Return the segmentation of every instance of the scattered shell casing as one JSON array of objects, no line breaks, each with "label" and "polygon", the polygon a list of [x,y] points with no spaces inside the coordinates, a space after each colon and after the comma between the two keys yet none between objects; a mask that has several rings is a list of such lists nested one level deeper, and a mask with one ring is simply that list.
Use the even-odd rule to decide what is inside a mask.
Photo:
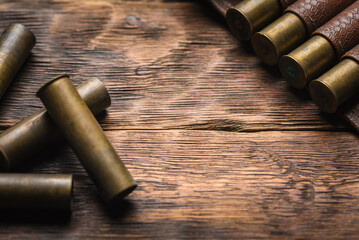
[{"label": "scattered shell casing", "polygon": [[70,212],[72,208],[73,179],[72,175],[38,174],[26,174],[2,173],[0,176],[0,209],[5,210],[45,210],[66,212]]},{"label": "scattered shell casing", "polygon": [[[62,136],[61,132],[48,114],[45,108],[42,108],[28,117],[19,122],[13,126],[7,129],[0,134],[0,171],[9,171],[19,166],[25,162],[31,161],[31,156],[50,145]],[[106,109],[111,105],[111,100],[108,91],[98,78],[90,78],[90,79],[78,86],[77,88],[80,95],[94,114],[100,113]]]},{"label": "scattered shell casing", "polygon": [[41,99],[55,123],[63,131],[66,138],[89,175],[99,190],[105,202],[112,206],[116,205],[123,198],[135,189],[137,185],[103,132],[99,124],[78,93],[70,80],[68,75],[60,75],[47,83],[37,92],[37,96]]},{"label": "scattered shell casing", "polygon": [[20,24],[10,24],[4,31],[0,37],[0,97],[1,99],[6,90],[14,78],[31,51],[36,42],[36,39],[34,35],[29,29],[24,26]]}]

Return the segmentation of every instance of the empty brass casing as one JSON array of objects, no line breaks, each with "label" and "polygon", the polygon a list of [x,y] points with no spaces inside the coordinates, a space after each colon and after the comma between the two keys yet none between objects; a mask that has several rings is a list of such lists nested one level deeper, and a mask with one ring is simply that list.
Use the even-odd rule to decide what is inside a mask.
[{"label": "empty brass casing", "polygon": [[[43,108],[4,131],[0,135],[0,171],[9,171],[22,164],[26,161],[30,161],[33,154],[45,148],[54,142],[62,136],[61,132],[48,114],[45,108]],[[80,95],[84,100],[94,114],[102,112],[111,105],[111,100],[106,88],[98,78],[91,78],[77,88]]]},{"label": "empty brass casing", "polygon": [[244,0],[238,4],[234,7],[229,9],[226,14],[226,18],[228,26],[234,36],[241,40],[250,40],[253,33],[261,29],[279,16],[282,10],[280,5],[277,0]]},{"label": "empty brass casing", "polygon": [[70,212],[72,208],[72,196],[73,180],[72,175],[27,174],[4,174],[0,174],[0,208],[4,210],[28,210],[32,209],[37,210],[46,210],[66,212]]},{"label": "empty brass casing", "polygon": [[337,57],[334,49],[330,42],[325,38],[319,35],[314,35],[314,36],[294,50],[287,55],[281,56],[279,63],[279,67],[282,74],[291,86],[300,89],[304,89],[308,82],[312,81],[314,78],[318,77],[332,66],[335,62]]},{"label": "empty brass casing", "polygon": [[59,128],[63,131],[66,138],[91,178],[100,191],[103,198],[109,205],[115,205],[116,203],[135,189],[137,185],[103,132],[100,126],[86,105],[77,92],[72,83],[67,75],[62,75],[53,79],[47,83],[38,91],[37,95],[44,104],[52,118]]},{"label": "empty brass casing", "polygon": [[280,57],[294,49],[303,42],[304,42],[308,34],[305,26],[300,18],[296,15],[292,13],[287,12],[281,17],[263,29],[259,32],[254,33],[251,41],[254,50],[257,56],[265,63],[269,65],[276,65],[278,62]]},{"label": "empty brass casing", "polygon": [[329,113],[333,113],[337,110],[338,106],[344,102],[358,92],[359,86],[359,64],[352,59],[346,58],[339,63],[334,67],[324,74],[317,79],[311,82],[310,87],[310,93],[314,101],[320,108],[322,110]]},{"label": "empty brass casing", "polygon": [[35,44],[36,40],[34,34],[27,28],[20,24],[10,24],[4,31],[0,37],[0,98],[1,98],[12,81],[20,68],[29,54],[31,50]]}]

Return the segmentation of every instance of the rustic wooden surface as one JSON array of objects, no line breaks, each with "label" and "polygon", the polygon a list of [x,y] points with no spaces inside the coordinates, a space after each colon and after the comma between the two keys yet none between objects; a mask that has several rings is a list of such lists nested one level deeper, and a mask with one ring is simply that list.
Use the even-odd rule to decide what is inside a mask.
[{"label": "rustic wooden surface", "polygon": [[70,218],[36,213],[0,214],[0,239],[76,239],[149,238],[166,239],[173,238],[196,239],[228,238],[275,239],[354,239],[358,238],[359,170],[359,140],[357,135],[337,117],[321,113],[306,93],[289,88],[277,69],[266,67],[257,60],[248,43],[239,43],[228,31],[222,18],[204,1],[104,1],[37,0],[21,1],[7,0],[0,3],[1,29],[13,22],[22,23],[31,28],[37,37],[37,43],[31,55],[0,104],[0,131],[7,128],[42,106],[34,94],[42,84],[57,74],[69,73],[76,84],[92,76],[99,77],[109,88],[113,104],[109,110],[99,118],[106,134],[139,184],[138,189],[130,195],[119,210],[114,212],[105,208],[92,183],[69,147],[60,145],[36,157],[36,164],[18,171],[42,173],[75,173],[74,210]]}]

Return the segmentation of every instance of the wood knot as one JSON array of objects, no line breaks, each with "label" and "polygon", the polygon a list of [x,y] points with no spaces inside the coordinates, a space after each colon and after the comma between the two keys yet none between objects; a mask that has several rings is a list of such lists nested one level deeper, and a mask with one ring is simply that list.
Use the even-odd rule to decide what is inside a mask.
[{"label": "wood knot", "polygon": [[297,182],[292,186],[291,193],[292,197],[297,200],[301,202],[309,201],[313,201],[315,197],[315,189],[313,185],[310,181],[304,180],[302,181]]},{"label": "wood knot", "polygon": [[136,75],[146,75],[150,73],[151,72],[147,66],[141,66],[137,68],[136,71]]},{"label": "wood knot", "polygon": [[125,18],[125,25],[126,23],[125,27],[128,28],[138,28],[140,26],[141,22],[141,18],[138,17],[134,15],[127,15]]}]

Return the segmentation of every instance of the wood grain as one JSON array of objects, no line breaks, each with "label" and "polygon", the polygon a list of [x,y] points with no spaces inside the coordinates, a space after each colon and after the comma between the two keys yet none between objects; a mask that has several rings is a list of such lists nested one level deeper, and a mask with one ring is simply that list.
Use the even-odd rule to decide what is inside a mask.
[{"label": "wood grain", "polygon": [[[59,73],[69,73],[76,84],[89,77],[97,76],[110,88],[113,104],[109,111],[114,114],[103,124],[112,129],[171,129],[175,128],[196,129],[201,128],[231,129],[246,131],[281,129],[286,130],[310,129],[333,130],[341,129],[325,120],[318,109],[310,99],[308,94],[290,89],[287,84],[276,69],[266,68],[255,56],[249,45],[237,42],[227,30],[225,25],[219,23],[207,12],[211,10],[208,6],[185,2],[164,3],[154,2],[145,4],[141,2],[95,1],[58,1],[51,3],[36,2],[25,12],[23,4],[12,2],[1,5],[0,12],[4,17],[0,25],[5,26],[11,22],[17,21],[25,24],[33,30],[37,37],[37,43],[29,60],[1,104],[0,126],[5,129],[41,106],[40,102],[34,94],[41,85]],[[329,117],[335,122],[335,118]]]},{"label": "wood grain", "polygon": [[357,225],[358,217],[356,213],[359,200],[358,182],[357,178],[359,151],[356,144],[357,137],[349,133],[315,132],[311,131],[295,132],[281,132],[275,131],[252,133],[233,133],[217,131],[157,130],[136,131],[105,131],[131,172],[139,182],[139,188],[128,197],[125,212],[109,214],[96,194],[96,190],[76,158],[69,149],[56,151],[42,163],[32,168],[31,172],[42,172],[71,173],[75,174],[74,211],[70,220],[63,223],[50,222],[46,219],[38,219],[34,223],[34,217],[19,222],[14,216],[7,218],[0,217],[0,233],[11,238],[44,238],[109,238],[121,236],[128,238],[148,237],[159,238],[231,238],[286,239],[291,238],[308,239],[312,238],[321,239],[355,239],[358,233]]},{"label": "wood grain", "polygon": [[31,56],[0,103],[0,130],[6,129],[42,106],[35,94],[41,85],[57,74],[69,73],[76,84],[89,77],[97,76],[108,86],[113,103],[106,115],[100,116],[100,122],[115,148],[140,185],[117,212],[106,208],[98,196],[94,186],[71,150],[62,144],[35,157],[37,164],[17,171],[44,173],[75,173],[74,208],[73,215],[64,217],[35,213],[0,214],[0,236],[9,239],[113,239],[121,238],[194,239],[242,238],[261,239],[356,239],[359,233],[357,211],[359,202],[358,179],[358,137],[336,116],[322,114],[310,99],[307,93],[289,88],[277,69],[264,66],[257,59],[248,43],[238,43],[228,31],[222,17],[205,2],[179,1],[104,1],[56,0],[11,1],[0,2],[0,29],[13,22],[23,23],[35,32],[37,43]]}]

